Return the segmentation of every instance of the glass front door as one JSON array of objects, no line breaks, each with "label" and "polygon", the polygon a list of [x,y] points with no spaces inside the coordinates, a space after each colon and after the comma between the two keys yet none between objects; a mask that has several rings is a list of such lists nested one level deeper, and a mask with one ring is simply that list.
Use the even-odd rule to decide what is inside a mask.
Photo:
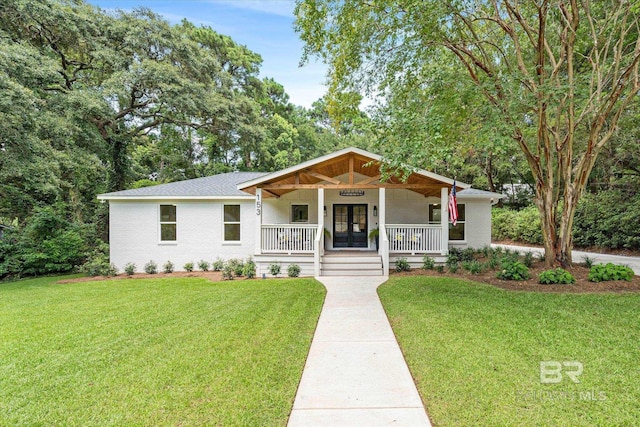
[{"label": "glass front door", "polygon": [[333,238],[333,244],[334,248],[345,247],[364,248],[368,247],[367,240],[368,235],[367,230],[368,226],[367,221],[367,204],[349,205],[338,204],[333,206],[333,216],[334,222],[333,227],[334,231]]}]

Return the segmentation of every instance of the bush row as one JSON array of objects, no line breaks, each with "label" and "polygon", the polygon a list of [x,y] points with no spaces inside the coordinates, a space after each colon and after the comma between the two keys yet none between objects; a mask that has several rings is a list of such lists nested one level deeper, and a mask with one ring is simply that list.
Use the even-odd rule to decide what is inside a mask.
[{"label": "bush row", "polygon": [[[598,247],[610,249],[619,249],[640,250],[640,199],[618,190],[607,190],[596,194],[584,193],[577,207],[573,229],[574,243],[575,247]],[[534,244],[542,244],[542,235],[539,214],[535,206],[530,206],[518,211],[502,208],[493,208],[492,213],[492,237],[496,240],[511,240]]]}]

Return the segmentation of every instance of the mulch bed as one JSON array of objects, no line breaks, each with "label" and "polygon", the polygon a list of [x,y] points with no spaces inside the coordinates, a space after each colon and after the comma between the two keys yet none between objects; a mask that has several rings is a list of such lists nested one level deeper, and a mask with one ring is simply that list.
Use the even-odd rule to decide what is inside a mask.
[{"label": "mulch bed", "polygon": [[631,281],[612,281],[595,283],[588,281],[589,269],[581,265],[575,265],[568,270],[576,279],[576,283],[568,285],[544,285],[537,282],[539,274],[548,269],[541,263],[537,263],[530,268],[531,278],[524,281],[517,281],[501,280],[496,277],[497,271],[490,270],[474,275],[464,270],[460,267],[456,273],[442,273],[432,270],[414,269],[407,272],[392,272],[392,276],[413,276],[418,275],[459,278],[487,284],[504,289],[516,291],[524,291],[562,293],[606,293],[635,292],[640,291],[640,276],[634,276]]}]

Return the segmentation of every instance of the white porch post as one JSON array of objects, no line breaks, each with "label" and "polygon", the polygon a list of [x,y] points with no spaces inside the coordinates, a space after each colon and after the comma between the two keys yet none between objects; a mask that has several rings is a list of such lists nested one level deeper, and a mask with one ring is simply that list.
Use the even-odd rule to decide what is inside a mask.
[{"label": "white porch post", "polygon": [[261,254],[262,250],[262,228],[261,230],[262,222],[262,192],[261,188],[257,188],[255,198],[255,209],[257,218],[256,218],[255,224],[256,222],[255,255]]},{"label": "white porch post", "polygon": [[379,191],[379,198],[378,202],[379,206],[379,239],[381,251],[382,260],[383,264],[383,275],[388,277],[389,273],[389,244],[388,240],[386,236],[386,188],[380,186]]},{"label": "white porch post", "polygon": [[441,224],[442,230],[441,251],[441,255],[445,256],[448,255],[449,228],[448,201],[448,187],[441,187]]},{"label": "white porch post", "polygon": [[318,202],[317,217],[319,238],[315,239],[317,243],[314,248],[314,262],[315,276],[319,277],[321,272],[321,268],[320,255],[323,248],[320,247],[324,241],[324,188],[318,188],[317,193],[318,198]]}]

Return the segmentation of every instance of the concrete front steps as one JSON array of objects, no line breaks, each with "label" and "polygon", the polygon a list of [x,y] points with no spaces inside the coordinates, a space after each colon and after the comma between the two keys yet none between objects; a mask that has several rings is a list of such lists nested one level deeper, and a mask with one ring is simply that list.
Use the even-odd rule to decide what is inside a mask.
[{"label": "concrete front steps", "polygon": [[322,257],[321,264],[321,276],[382,276],[383,272],[382,257],[376,253],[368,253],[364,252],[361,254],[351,252],[342,254],[338,253],[326,254]]}]

